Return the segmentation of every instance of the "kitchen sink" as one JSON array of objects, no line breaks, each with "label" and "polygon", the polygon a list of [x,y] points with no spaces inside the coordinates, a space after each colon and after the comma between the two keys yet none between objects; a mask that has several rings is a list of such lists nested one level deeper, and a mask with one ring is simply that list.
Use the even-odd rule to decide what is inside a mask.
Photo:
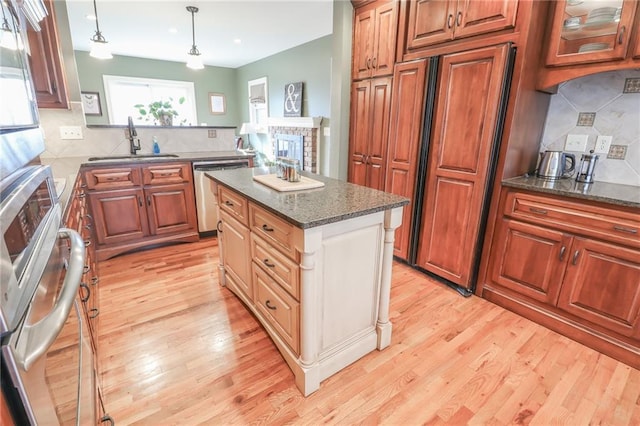
[{"label": "kitchen sink", "polygon": [[114,156],[92,157],[89,158],[88,161],[126,161],[147,160],[151,159],[174,158],[178,158],[179,156],[175,154],[150,154],[146,155],[144,154],[142,155],[130,155]]}]

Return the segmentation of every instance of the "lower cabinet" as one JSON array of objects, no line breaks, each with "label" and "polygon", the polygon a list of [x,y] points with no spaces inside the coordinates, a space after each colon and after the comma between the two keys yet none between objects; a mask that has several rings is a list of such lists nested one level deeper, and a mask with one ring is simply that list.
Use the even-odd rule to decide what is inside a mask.
[{"label": "lower cabinet", "polygon": [[391,343],[391,324],[388,317],[393,235],[401,220],[402,208],[373,213],[355,218],[304,229],[296,226],[239,193],[217,184],[217,193],[220,222],[218,228],[220,253],[219,282],[237,295],[263,326],[293,372],[297,386],[305,396],[319,389],[320,382],[373,350],[386,348]]},{"label": "lower cabinet", "polygon": [[99,260],[104,260],[126,251],[148,245],[172,241],[195,241],[199,239],[197,228],[192,174],[190,163],[155,163],[151,165],[134,165],[126,167],[92,168],[83,169],[83,175],[86,181],[91,207],[94,213],[97,243],[97,256]]},{"label": "lower cabinet", "polygon": [[[494,247],[490,261],[491,275],[483,290],[483,297],[516,311],[635,367],[640,368],[640,248],[640,214],[629,209],[586,205],[557,198],[508,190],[503,190],[502,205],[504,216],[496,227]],[[582,227],[581,221],[594,223],[592,227]]]}]

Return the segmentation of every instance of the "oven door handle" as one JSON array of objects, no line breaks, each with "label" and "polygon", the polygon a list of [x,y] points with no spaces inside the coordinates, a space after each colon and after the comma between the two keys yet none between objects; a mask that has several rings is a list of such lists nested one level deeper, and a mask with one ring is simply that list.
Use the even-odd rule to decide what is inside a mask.
[{"label": "oven door handle", "polygon": [[23,328],[23,338],[20,339],[20,343],[16,349],[16,362],[27,372],[35,361],[43,355],[53,343],[64,326],[75,300],[82,277],[85,260],[85,247],[82,237],[76,231],[66,228],[61,228],[58,232],[58,238],[69,238],[71,246],[68,266],[60,294],[50,313],[36,323]]}]

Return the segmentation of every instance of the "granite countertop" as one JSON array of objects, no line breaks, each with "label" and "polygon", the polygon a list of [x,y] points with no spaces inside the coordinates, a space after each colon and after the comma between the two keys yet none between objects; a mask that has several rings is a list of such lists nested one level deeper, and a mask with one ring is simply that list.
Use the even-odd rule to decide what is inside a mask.
[{"label": "granite countertop", "polygon": [[629,185],[616,184],[603,182],[594,182],[589,184],[577,182],[573,179],[561,179],[553,181],[543,179],[532,176],[527,175],[506,179],[502,181],[502,185],[504,186],[546,193],[553,195],[565,196],[573,198],[601,202],[628,207],[640,208],[640,187]]},{"label": "granite countertop", "polygon": [[279,192],[253,180],[254,175],[275,173],[275,169],[265,168],[244,168],[236,169],[206,172],[207,175],[215,181],[238,192],[258,204],[298,227],[305,229],[315,227],[397,207],[404,206],[410,202],[407,198],[334,179],[301,171],[302,175],[314,180],[324,182],[325,186],[320,188],[287,192]]}]

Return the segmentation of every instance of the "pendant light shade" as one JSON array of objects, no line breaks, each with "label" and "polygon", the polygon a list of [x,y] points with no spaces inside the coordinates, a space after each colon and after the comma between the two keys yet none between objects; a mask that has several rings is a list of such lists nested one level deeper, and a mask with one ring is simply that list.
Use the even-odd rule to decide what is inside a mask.
[{"label": "pendant light shade", "polygon": [[93,0],[95,19],[96,17],[96,29],[95,33],[91,38],[91,47],[90,56],[99,59],[111,59],[112,55],[108,46],[108,43],[104,37],[99,29],[98,15],[97,13],[96,0]]},{"label": "pendant light shade", "polygon": [[195,25],[194,14],[200,10],[196,7],[192,6],[187,6],[186,9],[191,13],[192,17],[192,46],[188,53],[188,58],[186,63],[187,67],[196,70],[205,68],[204,67],[200,53],[196,46],[195,41]]}]

